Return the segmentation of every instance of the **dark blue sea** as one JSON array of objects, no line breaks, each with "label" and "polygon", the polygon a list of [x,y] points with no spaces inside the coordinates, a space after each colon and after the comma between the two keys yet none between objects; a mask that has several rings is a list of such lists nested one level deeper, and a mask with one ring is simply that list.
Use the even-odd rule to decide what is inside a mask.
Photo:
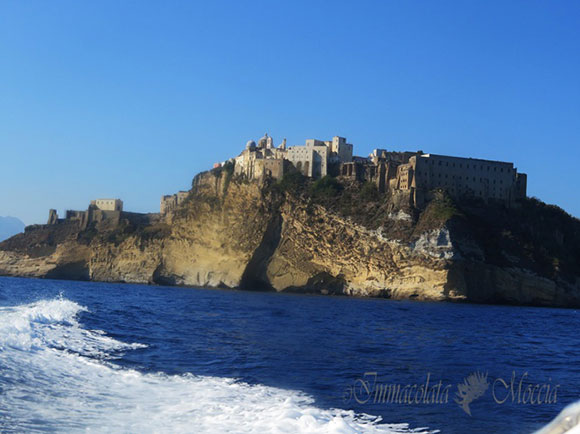
[{"label": "dark blue sea", "polygon": [[580,398],[580,318],[577,310],[400,301],[101,283],[0,278],[0,432],[56,431],[61,432],[364,432],[531,433],[550,421],[562,408]]}]

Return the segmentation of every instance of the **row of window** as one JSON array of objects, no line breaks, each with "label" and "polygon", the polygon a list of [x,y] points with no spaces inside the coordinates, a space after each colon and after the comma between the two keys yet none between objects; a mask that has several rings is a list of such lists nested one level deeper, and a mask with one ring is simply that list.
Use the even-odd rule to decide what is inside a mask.
[{"label": "row of window", "polygon": [[[444,187],[448,187],[448,189],[451,193],[455,193],[457,190],[457,193],[472,193],[476,195],[483,196],[485,192],[481,191],[481,190],[477,192],[467,187],[462,188],[460,187],[449,186],[445,183]],[[488,192],[490,193],[485,195],[486,196],[496,196],[496,189],[495,188],[491,190]],[[500,188],[497,192],[500,198],[504,195],[504,189]],[[508,191],[506,190],[505,190],[506,193]]]},{"label": "row of window", "polygon": [[[458,176],[453,175],[450,177],[454,180],[456,179],[460,181],[464,179],[465,181],[469,181],[471,177],[467,176],[463,177],[458,175]],[[490,179],[480,177],[480,182],[484,182],[484,180],[488,181]],[[472,177],[473,181],[473,182],[477,182],[476,177]],[[442,178],[443,177],[441,173],[439,173],[437,177]],[[445,173],[444,177],[447,179],[449,175]],[[499,184],[503,184],[503,180],[499,180]],[[493,179],[493,184],[496,184],[496,179]]]},{"label": "row of window", "polygon": [[[486,165],[488,166],[480,165],[479,164],[480,170],[484,171],[484,167],[487,167],[487,171],[491,171],[492,166]],[[463,168],[463,163],[458,163],[452,162],[452,166],[450,166],[456,168],[456,164],[457,164],[459,168]],[[471,164],[471,168],[476,170],[478,168],[478,164]],[[437,165],[442,166],[443,165],[443,161],[439,160]],[[450,162],[445,162],[445,166],[449,168],[450,164]],[[497,172],[498,167],[494,166],[493,169],[494,172]],[[431,165],[435,165],[435,160],[431,160]],[[466,164],[466,168],[470,170],[470,164]],[[504,168],[500,166],[500,172],[504,172]],[[506,172],[510,173],[511,169],[507,168],[506,168]]]}]

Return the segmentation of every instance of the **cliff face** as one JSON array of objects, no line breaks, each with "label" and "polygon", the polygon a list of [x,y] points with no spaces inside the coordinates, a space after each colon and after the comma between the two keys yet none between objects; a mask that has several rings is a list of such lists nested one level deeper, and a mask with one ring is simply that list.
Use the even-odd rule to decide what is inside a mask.
[{"label": "cliff face", "polygon": [[475,204],[458,207],[442,194],[422,210],[412,209],[409,196],[378,194],[371,185],[343,184],[327,179],[313,183],[295,176],[278,183],[271,181],[261,184],[234,179],[227,172],[213,171],[196,176],[190,197],[171,216],[146,223],[123,219],[118,227],[92,226],[82,232],[71,222],[33,228],[0,244],[0,274],[6,275],[142,283],[307,292],[431,300],[455,300],[562,306],[580,306],[580,223],[560,210],[530,200],[514,211]]}]

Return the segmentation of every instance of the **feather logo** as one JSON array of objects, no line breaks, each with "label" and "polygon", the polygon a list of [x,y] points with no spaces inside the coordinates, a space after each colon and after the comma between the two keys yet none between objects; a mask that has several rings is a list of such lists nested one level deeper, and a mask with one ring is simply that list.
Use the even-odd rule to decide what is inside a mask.
[{"label": "feather logo", "polygon": [[475,400],[483,396],[489,387],[489,383],[487,379],[488,375],[487,373],[483,374],[479,372],[474,372],[464,379],[463,383],[458,385],[458,390],[456,394],[455,402],[469,415],[471,416],[471,411],[469,405]]}]

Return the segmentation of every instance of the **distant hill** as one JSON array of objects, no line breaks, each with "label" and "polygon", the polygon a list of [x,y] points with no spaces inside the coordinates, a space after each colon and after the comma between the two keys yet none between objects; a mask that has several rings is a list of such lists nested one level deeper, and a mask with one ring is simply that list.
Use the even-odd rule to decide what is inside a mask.
[{"label": "distant hill", "polygon": [[18,233],[23,232],[25,225],[20,219],[13,217],[7,216],[9,217],[4,217],[0,216],[0,241],[7,239]]}]

